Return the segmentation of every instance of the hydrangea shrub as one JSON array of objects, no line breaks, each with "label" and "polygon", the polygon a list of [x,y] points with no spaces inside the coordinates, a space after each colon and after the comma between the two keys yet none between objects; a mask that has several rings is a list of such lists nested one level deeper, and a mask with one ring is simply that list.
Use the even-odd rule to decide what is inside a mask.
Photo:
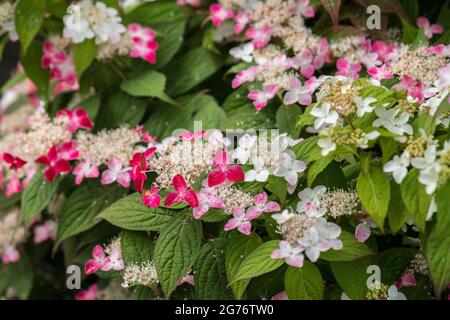
[{"label": "hydrangea shrub", "polygon": [[[342,299],[363,300],[446,299],[450,282],[450,201],[450,87],[449,2],[438,8],[439,14],[417,1],[376,2],[380,11],[381,29],[371,30],[362,18],[372,1],[238,0],[200,1],[83,0],[79,1],[3,1],[0,6],[1,44],[20,43],[19,65],[0,91],[0,295],[7,298],[108,299]],[[430,12],[430,19],[421,14]]]}]

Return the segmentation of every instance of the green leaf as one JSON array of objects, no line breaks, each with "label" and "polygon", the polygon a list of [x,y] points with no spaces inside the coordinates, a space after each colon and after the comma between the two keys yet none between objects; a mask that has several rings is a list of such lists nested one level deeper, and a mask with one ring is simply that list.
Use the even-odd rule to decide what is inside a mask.
[{"label": "green leaf", "polygon": [[367,269],[370,265],[375,264],[375,257],[369,257],[364,257],[360,259],[352,261],[334,261],[330,263],[332,272],[337,282],[344,292],[353,300],[361,300],[366,299],[368,289],[367,282],[370,275],[367,273]]},{"label": "green leaf", "polygon": [[285,261],[282,259],[272,259],[271,255],[274,250],[279,249],[279,240],[272,240],[262,244],[254,250],[243,260],[241,265],[234,277],[229,281],[232,283],[244,279],[248,279],[256,277],[274,270],[281,266]]},{"label": "green leaf", "polygon": [[417,38],[418,30],[406,21],[407,20],[402,19],[403,30],[402,31],[402,42],[406,44],[412,44],[415,40]]},{"label": "green leaf", "polygon": [[286,291],[290,300],[319,300],[323,299],[324,285],[320,271],[315,265],[308,261],[304,261],[302,268],[288,267],[286,271],[284,280]]},{"label": "green leaf", "polygon": [[226,243],[226,239],[216,239],[211,241],[210,241],[203,246],[195,263],[193,269],[195,272],[195,281],[196,299],[205,300],[216,300],[231,299],[233,296],[228,284],[225,263],[224,251]]},{"label": "green leaf", "polygon": [[390,160],[395,153],[396,155],[398,148],[398,143],[391,137],[381,137],[380,136],[379,141],[381,147],[383,159],[383,164],[384,164]]},{"label": "green leaf", "polygon": [[317,141],[319,140],[319,136],[313,136],[306,139],[294,147],[294,151],[297,157],[297,159],[302,160],[308,163],[314,161],[315,161],[323,157],[321,154],[321,148],[318,146]]},{"label": "green leaf", "polygon": [[95,218],[103,210],[109,206],[115,201],[126,195],[127,191],[118,185],[114,186],[105,186],[101,185],[96,181],[90,181],[77,188],[67,199],[64,204],[59,217],[58,223],[57,238],[55,242],[55,248],[64,240],[89,229],[101,221]]},{"label": "green leaf", "polygon": [[27,76],[37,87],[40,92],[44,97],[48,97],[49,85],[49,72],[42,68],[40,60],[35,57],[42,57],[42,43],[35,41],[28,47],[26,54],[21,53],[21,57],[20,60],[23,67]]},{"label": "green leaf", "polygon": [[403,181],[400,186],[402,200],[408,211],[412,216],[415,223],[422,231],[425,230],[426,217],[430,206],[431,201],[431,197],[425,192],[425,187],[420,183],[418,179],[420,173],[418,169],[414,168],[410,170]]},{"label": "green leaf", "polygon": [[25,251],[22,245],[19,249],[20,255],[20,259],[18,262],[6,265],[6,273],[8,274],[9,284],[11,286],[15,289],[17,297],[23,300],[27,299],[30,294],[31,290],[33,286],[33,280],[34,276],[33,273],[32,266],[29,255]]},{"label": "green leaf", "polygon": [[111,96],[107,103],[101,107],[100,113],[95,124],[95,131],[106,128],[118,128],[120,125],[125,123],[132,127],[136,126],[142,119],[147,109],[148,104],[145,100],[134,97],[120,91]]},{"label": "green leaf", "polygon": [[132,263],[137,264],[141,264],[152,260],[153,246],[151,239],[147,233],[143,232],[140,232],[124,230],[121,233],[121,249],[123,258],[125,263],[128,264]]},{"label": "green leaf", "polygon": [[286,200],[287,192],[287,184],[286,180],[282,177],[278,177],[270,175],[268,179],[268,184],[266,188],[277,196],[281,204],[285,204]]},{"label": "green leaf", "polygon": [[376,223],[377,223],[382,231],[384,228],[384,221],[387,215],[390,197],[390,186],[389,181],[385,174],[379,169],[372,165],[371,165],[367,172],[361,171],[357,180],[356,189],[361,202]]},{"label": "green leaf", "polygon": [[161,24],[155,27],[155,31],[159,34],[157,38],[159,46],[157,52],[157,57],[155,65],[155,69],[160,69],[167,65],[172,59],[179,50],[183,42],[184,38],[183,37],[187,21],[186,17],[175,21]]},{"label": "green leaf", "polygon": [[395,181],[391,181],[390,185],[391,189],[391,194],[389,207],[388,214],[388,219],[391,230],[393,233],[397,233],[406,222],[410,214],[409,213],[402,199],[401,194],[400,187]]},{"label": "green leaf", "polygon": [[46,8],[46,0],[20,0],[16,6],[15,15],[15,24],[19,38],[21,42],[22,48],[23,53],[26,53],[29,46],[39,31],[43,22]]},{"label": "green leaf", "polygon": [[197,257],[200,252],[201,246],[202,226],[200,221],[193,219],[191,215],[181,213],[172,219],[161,232],[156,242],[155,249],[154,259],[157,271],[160,278],[161,286],[165,294],[167,299],[176,287],[178,283],[187,273],[192,266]]},{"label": "green leaf", "polygon": [[307,176],[307,185],[310,187],[313,183],[317,176],[330,164],[334,157],[329,155],[329,156],[324,157],[314,162],[313,163],[313,164],[309,166]]},{"label": "green leaf", "polygon": [[[144,125],[145,129],[161,138],[171,136],[175,130],[184,129],[191,131],[205,130],[217,128],[225,117],[225,113],[212,96],[204,94],[191,95],[186,96],[178,100],[180,107],[177,107],[165,104],[161,104],[153,107],[154,111],[152,115]],[[195,121],[201,122],[201,128],[194,127]]]},{"label": "green leaf", "polygon": [[[225,255],[226,273],[228,279],[232,279],[237,273],[244,259],[253,251],[262,244],[262,240],[256,233],[252,233],[250,236],[240,235],[232,238],[228,244],[225,250]],[[231,284],[231,288],[233,291],[236,299],[241,299],[244,293],[246,288],[250,281],[250,279],[245,279],[243,280],[237,281]]]},{"label": "green leaf", "polygon": [[94,39],[87,39],[83,42],[75,45],[74,54],[74,61],[76,69],[78,79],[80,79],[83,73],[91,64],[94,60],[96,56],[97,51],[97,47]]},{"label": "green leaf", "polygon": [[167,92],[172,96],[177,96],[187,92],[215,73],[222,66],[222,60],[219,56],[204,48],[200,47],[191,50],[182,56],[172,62],[164,68],[165,75],[167,73],[168,87]]},{"label": "green leaf", "polygon": [[450,227],[450,217],[449,212],[450,204],[450,200],[449,196],[450,192],[450,182],[447,182],[446,184],[438,189],[436,193],[436,206],[437,204],[436,222],[425,242],[425,253],[429,268],[430,276],[432,280],[436,297],[439,297],[442,292],[450,282],[450,249],[450,238],[448,234],[448,231]]},{"label": "green leaf", "polygon": [[[312,184],[313,187],[321,185],[325,186],[330,189],[347,189],[347,185],[345,176],[340,166],[336,161],[332,161],[325,167],[323,171],[319,173]],[[321,159],[317,160],[321,162]]]},{"label": "green leaf", "polygon": [[343,244],[343,248],[339,250],[330,249],[330,250],[321,253],[320,259],[328,261],[351,261],[375,253],[366,244],[360,243],[356,240],[354,235],[346,231],[342,231],[342,232],[339,238]]},{"label": "green leaf", "polygon": [[59,180],[53,181],[52,183],[48,183],[45,179],[41,171],[37,171],[22,193],[21,198],[21,205],[23,221],[29,222],[40,213],[47,205],[58,188]]},{"label": "green leaf", "polygon": [[151,97],[158,98],[168,103],[176,104],[165,92],[166,80],[166,76],[159,72],[153,70],[149,70],[143,72],[139,74],[134,78],[123,81],[121,85],[121,89],[127,93],[133,96],[140,97]]},{"label": "green leaf", "polygon": [[146,3],[137,7],[133,10],[127,14],[126,21],[128,23],[134,22],[143,24],[151,26],[162,23],[173,22],[185,17],[185,15],[182,10],[180,6],[175,3],[171,3],[158,1],[156,2]]},{"label": "green leaf", "polygon": [[163,229],[172,221],[175,211],[169,209],[159,208],[147,208],[141,201],[142,194],[134,193],[114,203],[99,214],[98,217],[106,220],[112,224],[127,230],[144,231],[160,231]]},{"label": "green leaf", "polygon": [[381,276],[381,283],[395,283],[397,280],[404,272],[409,266],[417,250],[410,248],[395,247],[397,248],[391,248],[385,251],[378,255],[379,261],[379,265],[382,271]]},{"label": "green leaf", "polygon": [[296,128],[297,119],[301,112],[300,106],[296,104],[288,106],[283,105],[278,108],[276,115],[276,124],[281,133],[287,133],[291,136],[296,137],[298,136],[298,131]]}]

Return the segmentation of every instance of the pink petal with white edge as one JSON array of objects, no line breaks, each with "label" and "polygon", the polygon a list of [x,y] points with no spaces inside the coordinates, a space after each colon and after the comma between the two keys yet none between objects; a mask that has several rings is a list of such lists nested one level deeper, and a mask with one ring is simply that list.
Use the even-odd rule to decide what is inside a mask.
[{"label": "pink petal with white edge", "polygon": [[239,222],[237,219],[233,218],[231,219],[226,223],[224,227],[224,231],[229,231],[234,229],[238,226]]},{"label": "pink petal with white edge", "polygon": [[355,238],[356,238],[358,242],[363,243],[369,238],[371,234],[371,230],[369,226],[365,223],[362,223],[358,224],[355,230]]}]

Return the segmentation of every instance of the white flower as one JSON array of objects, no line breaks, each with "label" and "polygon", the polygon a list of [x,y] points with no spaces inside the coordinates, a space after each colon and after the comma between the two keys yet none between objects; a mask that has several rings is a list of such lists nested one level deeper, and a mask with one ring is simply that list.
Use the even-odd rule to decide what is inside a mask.
[{"label": "white flower", "polygon": [[274,214],[271,216],[278,224],[282,224],[286,222],[290,219],[295,216],[295,214],[290,212],[286,209],[281,212],[282,213]]},{"label": "white flower", "polygon": [[416,168],[421,169],[425,169],[435,164],[437,155],[436,148],[436,144],[432,144],[427,147],[427,148],[424,153],[424,157],[416,157],[411,160],[411,164]]},{"label": "white flower", "polygon": [[338,250],[342,249],[342,242],[337,239],[341,233],[341,229],[338,225],[331,222],[321,222],[323,223],[318,223],[309,228],[305,233],[304,236],[298,239],[298,243],[305,247],[305,254],[312,262],[316,262],[320,256],[320,252],[326,251],[332,248],[333,249]]},{"label": "white flower", "polygon": [[254,50],[254,45],[250,42],[237,47],[232,48],[229,52],[231,56],[235,58],[243,61],[249,63],[253,61],[253,56],[252,54]]},{"label": "white flower", "polygon": [[395,109],[387,109],[382,106],[375,107],[375,112],[378,118],[373,123],[373,127],[379,127],[383,126],[390,132],[398,135],[402,135],[404,133],[411,135],[413,134],[412,126],[407,123],[409,119],[409,115],[405,112],[399,114],[399,110]]},{"label": "white flower", "polygon": [[373,111],[375,107],[369,105],[377,101],[378,100],[372,97],[362,98],[358,96],[354,99],[357,109],[356,113],[358,117],[362,117],[365,115],[364,114],[373,112]]},{"label": "white flower", "polygon": [[255,147],[257,139],[257,135],[252,135],[246,134],[240,138],[238,142],[239,146],[234,150],[233,154],[234,158],[236,158],[241,162],[239,163],[243,164],[247,163],[254,147]]},{"label": "white flower", "polygon": [[329,136],[318,140],[317,143],[322,150],[321,149],[321,154],[322,156],[326,156],[331,152],[335,150],[336,150],[336,145]]},{"label": "white flower", "polygon": [[335,111],[331,110],[331,105],[328,103],[324,103],[320,105],[315,105],[312,109],[310,113],[313,116],[317,118],[314,123],[314,129],[318,130],[318,129],[323,127],[325,125],[335,125],[338,121],[339,118],[339,114]]},{"label": "white flower", "polygon": [[300,200],[297,205],[297,213],[304,213],[311,217],[319,217],[323,216],[326,212],[326,208],[320,208],[320,198],[327,190],[325,186],[316,186],[314,189],[306,188],[300,192],[299,192],[298,196]]},{"label": "white flower", "polygon": [[274,175],[280,177],[284,177],[287,182],[292,186],[297,185],[298,179],[298,173],[303,172],[306,168],[306,164],[302,161],[295,159],[295,155],[285,152],[281,156],[281,162],[279,166],[274,170]]},{"label": "white flower", "polygon": [[69,7],[68,14],[63,17],[64,25],[63,36],[70,39],[75,43],[81,43],[85,40],[95,38],[97,44],[108,42],[115,43],[119,42],[122,36],[122,34],[126,32],[125,26],[121,24],[122,20],[116,9],[108,7],[102,2],[95,2],[95,6],[91,0],[84,0]]},{"label": "white flower", "polygon": [[364,133],[363,137],[362,138],[358,140],[357,145],[358,147],[363,148],[368,148],[368,142],[371,140],[373,140],[380,136],[380,133],[377,131],[375,130],[369,133]]},{"label": "white flower", "polygon": [[255,168],[250,170],[245,173],[245,181],[249,182],[251,181],[266,182],[268,178],[269,174],[269,172],[265,166],[264,160],[260,157],[255,157],[252,159],[252,163],[254,167]]},{"label": "white flower", "polygon": [[419,182],[423,184],[426,188],[425,189],[426,193],[430,195],[434,193],[434,192],[437,188],[439,180],[439,174],[441,167],[439,163],[435,163],[435,164],[431,166],[420,171],[419,180]]},{"label": "white flower", "polygon": [[388,173],[392,171],[394,179],[399,185],[402,182],[406,175],[408,171],[408,167],[410,163],[409,155],[407,152],[403,152],[401,156],[396,155],[393,159],[386,163],[383,168],[383,171]]},{"label": "white flower", "polygon": [[407,300],[406,296],[402,293],[398,291],[397,287],[395,285],[391,285],[388,289],[388,295],[387,300]]}]

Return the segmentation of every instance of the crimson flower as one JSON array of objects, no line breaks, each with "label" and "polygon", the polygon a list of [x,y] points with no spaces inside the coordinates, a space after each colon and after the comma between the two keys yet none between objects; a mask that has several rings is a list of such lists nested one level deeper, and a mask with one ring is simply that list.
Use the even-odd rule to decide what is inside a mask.
[{"label": "crimson flower", "polygon": [[69,120],[69,130],[72,132],[76,132],[79,128],[86,129],[92,129],[93,127],[93,123],[89,118],[87,112],[83,108],[79,107],[75,108],[72,112],[72,110],[65,108],[67,109],[60,110],[57,114],[57,116],[66,116]]},{"label": "crimson flower", "polygon": [[173,178],[172,182],[176,191],[168,194],[165,200],[164,206],[170,206],[174,204],[179,202],[183,202],[187,203],[191,207],[195,208],[199,206],[199,202],[197,194],[193,189],[188,189],[186,182],[182,175],[178,174]]},{"label": "crimson flower", "polygon": [[70,172],[72,168],[71,167],[67,160],[60,157],[57,150],[56,145],[50,148],[47,154],[36,159],[35,162],[46,166],[47,167],[44,171],[44,175],[47,181],[51,182],[55,179],[58,174],[64,174]]},{"label": "crimson flower", "polygon": [[242,169],[239,165],[229,165],[229,157],[227,151],[218,151],[214,157],[213,165],[217,168],[209,172],[208,179],[208,186],[211,187],[221,184],[227,180],[233,182],[240,181],[244,180],[244,173]]},{"label": "crimson flower", "polygon": [[130,174],[136,188],[139,193],[142,193],[144,184],[146,180],[147,176],[145,172],[149,169],[148,159],[155,153],[157,147],[152,147],[143,152],[136,153],[130,161],[130,166],[132,166],[132,170]]},{"label": "crimson flower", "polygon": [[4,154],[3,152],[3,161],[10,165],[10,169],[14,169],[15,170],[19,169],[25,165],[27,163],[24,160],[18,157],[17,157],[5,152]]}]

